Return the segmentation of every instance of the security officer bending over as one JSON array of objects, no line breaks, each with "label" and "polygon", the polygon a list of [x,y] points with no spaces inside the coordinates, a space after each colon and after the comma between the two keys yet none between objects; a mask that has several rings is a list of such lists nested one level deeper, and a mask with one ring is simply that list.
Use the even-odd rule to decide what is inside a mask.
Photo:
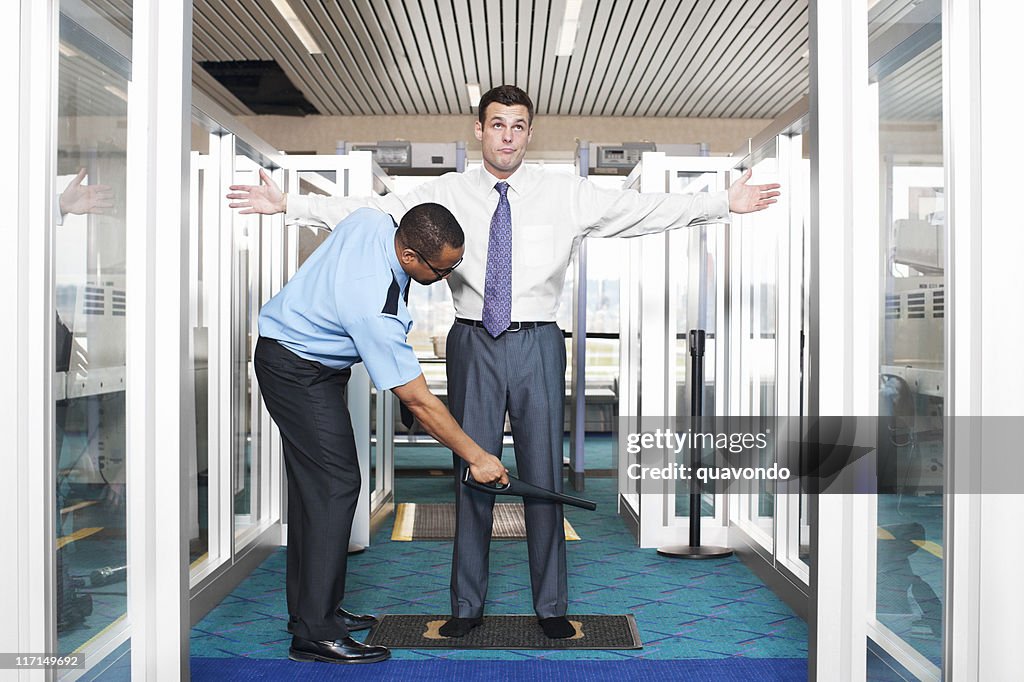
[{"label": "security officer bending over", "polygon": [[497,458],[483,450],[461,430],[443,404],[429,391],[407,337],[412,322],[406,304],[410,279],[427,285],[444,279],[460,264],[464,250],[464,233],[453,215],[439,204],[425,203],[406,212],[397,231],[391,216],[373,209],[360,209],[341,222],[280,292],[262,308],[259,318],[260,335],[253,360],[261,394],[281,433],[288,480],[287,598],[293,641],[288,655],[292,660],[350,663],[375,662],[390,657],[387,647],[364,645],[349,636],[350,631],[365,629],[376,623],[375,617],[354,615],[342,609],[349,537],[360,488],[360,469],[344,391],[353,364],[362,361],[377,389],[392,389],[431,435],[467,462],[475,479],[482,482],[507,481],[506,470]]}]

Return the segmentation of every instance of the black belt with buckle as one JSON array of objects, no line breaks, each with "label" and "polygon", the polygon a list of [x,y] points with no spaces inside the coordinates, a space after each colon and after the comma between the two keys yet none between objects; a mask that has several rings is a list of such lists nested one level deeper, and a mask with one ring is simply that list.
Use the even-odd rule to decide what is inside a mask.
[{"label": "black belt with buckle", "polygon": [[[527,321],[525,322],[512,322],[509,327],[504,331],[509,332],[514,332],[526,329],[530,329],[555,323],[552,321]],[[458,317],[454,320],[458,323],[481,328],[485,328],[482,321],[466,319]]]}]

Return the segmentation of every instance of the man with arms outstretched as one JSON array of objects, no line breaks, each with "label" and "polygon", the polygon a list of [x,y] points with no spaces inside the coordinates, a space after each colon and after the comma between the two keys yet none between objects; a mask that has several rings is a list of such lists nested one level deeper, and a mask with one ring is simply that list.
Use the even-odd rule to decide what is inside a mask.
[{"label": "man with arms outstretched", "polygon": [[[582,178],[547,172],[522,163],[533,131],[533,103],[524,91],[506,84],[490,90],[481,99],[474,133],[481,144],[483,167],[463,173],[449,173],[406,194],[359,198],[284,195],[264,173],[261,186],[235,185],[228,197],[242,211],[269,214],[285,212],[288,221],[329,225],[361,206],[375,206],[398,217],[415,204],[428,200],[448,207],[467,231],[464,265],[448,279],[457,315],[446,344],[449,408],[467,433],[489,451],[500,453],[505,415],[509,415],[520,477],[526,482],[557,491],[562,489],[565,348],[563,335],[554,322],[567,268],[581,240],[588,237],[629,237],[730,220],[730,212],[743,213],[762,210],[776,201],[778,185],[748,185],[749,171],[726,191],[685,195],[605,190]],[[443,636],[461,637],[482,622],[488,579],[488,557],[494,497],[456,484],[456,533],[451,581],[452,618],[439,630]],[[568,597],[562,507],[552,502],[526,499],[525,511],[534,608],[544,633],[551,638],[568,638],[575,633],[566,616]],[[455,459],[456,480],[466,466]]]}]

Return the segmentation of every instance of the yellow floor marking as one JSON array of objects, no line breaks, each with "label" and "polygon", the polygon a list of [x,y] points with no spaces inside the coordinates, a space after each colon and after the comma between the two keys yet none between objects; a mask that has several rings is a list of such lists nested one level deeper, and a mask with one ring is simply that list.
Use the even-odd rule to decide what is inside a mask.
[{"label": "yellow floor marking", "polygon": [[415,503],[403,503],[398,505],[396,509],[394,526],[391,541],[412,541],[412,535],[415,516]]},{"label": "yellow floor marking", "polygon": [[913,544],[941,559],[943,558],[943,553],[942,546],[932,541],[916,540],[912,540]]},{"label": "yellow floor marking", "polygon": [[93,500],[94,501],[83,501],[67,507],[62,508],[60,511],[61,514],[65,514],[73,512],[97,504],[97,501]]},{"label": "yellow floor marking", "polygon": [[564,527],[565,539],[568,541],[577,541],[581,539],[579,535],[575,531],[567,519],[563,519],[564,523]]},{"label": "yellow floor marking", "polygon": [[56,545],[57,549],[61,549],[68,544],[92,535],[103,530],[103,527],[90,527],[88,528],[82,528],[68,535],[58,538]]}]

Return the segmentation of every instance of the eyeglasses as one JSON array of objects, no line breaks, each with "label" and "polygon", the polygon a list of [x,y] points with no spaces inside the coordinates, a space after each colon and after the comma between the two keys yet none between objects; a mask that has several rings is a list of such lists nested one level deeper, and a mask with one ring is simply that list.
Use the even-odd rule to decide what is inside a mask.
[{"label": "eyeglasses", "polygon": [[413,251],[428,268],[432,271],[439,281],[452,273],[461,263],[463,259],[460,257],[455,263],[448,267],[443,269],[436,268],[418,251],[409,246],[408,248]]}]

